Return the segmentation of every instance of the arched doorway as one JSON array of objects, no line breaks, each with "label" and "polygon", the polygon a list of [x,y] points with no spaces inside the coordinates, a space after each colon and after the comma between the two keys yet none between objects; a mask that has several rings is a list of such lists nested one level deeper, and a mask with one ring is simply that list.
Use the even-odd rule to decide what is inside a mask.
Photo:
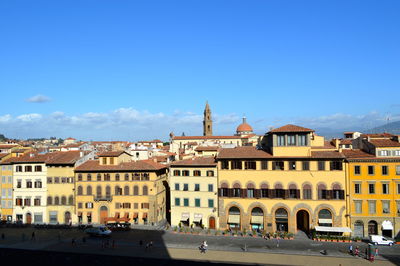
[{"label": "arched doorway", "polygon": [[64,223],[66,224],[70,224],[72,220],[71,217],[71,213],[67,211],[66,213],[65,211],[64,218]]},{"label": "arched doorway", "polygon": [[209,216],[209,227],[208,225],[209,229],[215,229],[215,217],[211,216],[210,218]]},{"label": "arched doorway", "polygon": [[31,213],[27,213],[26,216],[26,224],[31,224],[32,222],[32,217]]},{"label": "arched doorway", "polygon": [[283,231],[288,232],[288,212],[283,208],[279,208],[275,213],[275,219],[277,231]]},{"label": "arched doorway", "polygon": [[262,209],[258,207],[256,207],[252,209],[251,214],[251,226],[253,230],[263,230],[264,226],[264,214]]},{"label": "arched doorway", "polygon": [[364,237],[364,223],[361,221],[356,221],[354,224],[354,236],[356,237],[360,237],[360,238]]},{"label": "arched doorway", "polygon": [[108,216],[108,208],[105,206],[101,206],[100,209],[100,224],[104,224],[105,222],[105,218],[109,217]]},{"label": "arched doorway", "polygon": [[237,207],[234,206],[229,209],[228,224],[229,228],[234,229],[240,230],[241,226],[240,221],[240,211],[238,207]]},{"label": "arched doorway", "polygon": [[308,233],[310,228],[309,219],[309,214],[307,211],[303,210],[299,210],[296,215],[296,217],[297,229],[302,231]]},{"label": "arched doorway", "polygon": [[323,209],[319,211],[318,216],[318,225],[321,226],[332,227],[333,222],[332,217],[332,213],[327,209]]},{"label": "arched doorway", "polygon": [[368,235],[377,235],[378,233],[378,225],[376,221],[372,220],[370,222],[369,220],[368,227]]}]

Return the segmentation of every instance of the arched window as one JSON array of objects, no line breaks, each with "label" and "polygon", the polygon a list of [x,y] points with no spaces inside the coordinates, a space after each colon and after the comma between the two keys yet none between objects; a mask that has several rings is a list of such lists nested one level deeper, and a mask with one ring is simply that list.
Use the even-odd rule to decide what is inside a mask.
[{"label": "arched window", "polygon": [[124,195],[129,195],[129,186],[125,186],[124,189]]},{"label": "arched window", "polygon": [[326,188],[327,187],[323,184],[319,184],[318,187],[318,199],[327,199],[327,193],[328,195]]},{"label": "arched window", "polygon": [[247,183],[247,198],[252,198],[257,197],[257,198],[259,197],[255,195],[255,185],[253,183],[249,183],[248,185]]},{"label": "arched window", "polygon": [[333,199],[344,199],[344,192],[341,188],[340,184],[338,183],[334,183],[332,187],[332,193]]},{"label": "arched window", "polygon": [[110,174],[106,173],[108,174],[104,174],[104,181],[110,181]]},{"label": "arched window", "polygon": [[51,205],[54,203],[52,201],[52,197],[50,196],[48,196],[47,199],[47,205]]},{"label": "arched window", "polygon": [[119,186],[115,186],[115,195],[122,195],[122,192],[120,187]]},{"label": "arched window", "polygon": [[125,181],[129,181],[129,175],[127,172],[124,177],[125,179]]},{"label": "arched window", "polygon": [[118,174],[115,175],[115,180],[118,181],[120,180],[120,175]]},{"label": "arched window", "polygon": [[194,170],[193,172],[193,176],[201,176],[201,171],[199,170]]},{"label": "arched window", "polygon": [[230,208],[229,211],[229,215],[240,215],[240,209],[238,207],[234,206]]},{"label": "arched window", "polygon": [[97,181],[101,181],[101,174],[97,174]]},{"label": "arched window", "polygon": [[108,184],[106,187],[106,196],[107,198],[111,197],[111,188]]},{"label": "arched window", "polygon": [[66,205],[67,201],[67,200],[66,196],[62,196],[61,199],[61,205]]},{"label": "arched window", "polygon": [[83,190],[82,186],[78,186],[77,191],[77,195],[83,195]]},{"label": "arched window", "polygon": [[238,207],[234,206],[230,208],[228,212],[229,213],[228,220],[228,224],[230,228],[235,229],[240,229],[240,210]]},{"label": "arched window", "polygon": [[92,195],[92,187],[91,186],[87,186],[87,195]]},{"label": "arched window", "polygon": [[310,184],[304,184],[303,187],[303,199],[312,199],[312,189]]},{"label": "arched window", "polygon": [[91,178],[91,174],[87,174],[87,181],[91,181],[92,177]]},{"label": "arched window", "polygon": [[78,174],[78,181],[82,181],[82,174]]},{"label": "arched window", "polygon": [[285,198],[285,189],[284,191],[283,187],[281,183],[276,183],[275,186],[275,197],[278,198]]},{"label": "arched window", "polygon": [[97,186],[96,189],[96,195],[99,199],[102,195],[102,190],[101,186]]},{"label": "arched window", "polygon": [[229,188],[227,187],[229,187],[227,183],[222,183],[220,186],[220,196],[222,197],[226,197],[230,196],[228,194]]},{"label": "arched window", "polygon": [[240,197],[241,195],[241,187],[239,183],[235,183],[233,186],[233,197]]},{"label": "arched window", "polygon": [[323,209],[318,212],[318,224],[321,226],[327,226],[331,227],[333,222],[332,219],[332,213],[327,209]]},{"label": "arched window", "polygon": [[275,215],[275,222],[277,227],[277,231],[288,231],[288,214],[287,210],[283,208],[280,208],[276,210]]},{"label": "arched window", "polygon": [[148,188],[145,184],[145,186],[143,186],[143,195],[148,195]]},{"label": "arched window", "polygon": [[268,198],[269,196],[269,191],[268,184],[264,183],[263,182],[260,186],[261,190],[261,197],[264,198]]},{"label": "arched window", "polygon": [[214,175],[214,171],[213,170],[209,170],[206,172],[208,177],[213,177]]},{"label": "arched window", "polygon": [[139,195],[139,187],[135,185],[133,188],[133,195]]},{"label": "arched window", "polygon": [[297,190],[297,186],[294,184],[290,184],[289,187],[289,198],[300,198],[299,191]]},{"label": "arched window", "polygon": [[54,201],[54,205],[59,205],[60,203],[59,197],[57,196],[55,196]]},{"label": "arched window", "polygon": [[71,194],[68,199],[68,204],[70,205],[74,205],[74,198]]},{"label": "arched window", "polygon": [[256,207],[252,209],[251,214],[253,216],[263,216],[263,210],[261,208],[257,207]]}]

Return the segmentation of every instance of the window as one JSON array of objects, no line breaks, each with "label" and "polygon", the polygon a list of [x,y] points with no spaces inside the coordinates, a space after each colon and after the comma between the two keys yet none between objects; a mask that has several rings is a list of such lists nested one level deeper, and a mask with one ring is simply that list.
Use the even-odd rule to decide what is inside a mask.
[{"label": "window", "polygon": [[31,180],[27,180],[26,183],[26,187],[28,188],[32,188],[32,181]]},{"label": "window", "polygon": [[133,195],[139,195],[139,187],[135,185],[133,188]]},{"label": "window", "polygon": [[355,183],[354,186],[354,193],[356,194],[360,194],[361,192],[361,184],[359,183]]},{"label": "window", "polygon": [[64,196],[62,196],[61,199],[61,205],[66,205],[67,201],[66,197]]},{"label": "window", "polygon": [[115,195],[122,195],[122,188],[118,186],[116,186],[115,189]]},{"label": "window", "polygon": [[106,173],[108,174],[104,174],[104,181],[110,181],[110,174]]},{"label": "window", "polygon": [[91,209],[93,208],[93,203],[91,202],[87,202],[85,205],[86,208]]},{"label": "window", "polygon": [[233,188],[233,197],[240,197],[241,195],[241,189],[239,188]]},{"label": "window", "polygon": [[340,161],[331,161],[330,164],[330,170],[342,170],[342,162]]},{"label": "window", "polygon": [[148,195],[148,188],[145,184],[145,186],[143,186],[143,195]]},{"label": "window", "polygon": [[110,164],[114,164],[114,158],[112,156],[110,159]]},{"label": "window", "polygon": [[32,172],[32,166],[25,166],[25,172]]},{"label": "window", "polygon": [[91,174],[87,174],[87,181],[91,181],[92,177],[91,179]]},{"label": "window", "polygon": [[369,211],[370,214],[375,214],[376,212],[376,201],[368,201]]},{"label": "window", "polygon": [[229,169],[229,161],[225,160],[222,160],[221,163],[221,169],[226,169],[224,170]]},{"label": "window", "polygon": [[78,174],[78,181],[82,181],[82,174]]},{"label": "window", "polygon": [[383,183],[382,186],[382,194],[389,194],[389,184],[387,183]]},{"label": "window", "polygon": [[282,161],[276,161],[272,162],[272,170],[284,170],[284,162]]},{"label": "window", "polygon": [[138,209],[139,206],[138,203],[134,203],[134,209]]},{"label": "window", "polygon": [[189,206],[189,199],[188,198],[184,198],[184,206],[187,207]]},{"label": "window", "polygon": [[208,170],[206,173],[208,177],[213,177],[214,175],[214,171],[212,170]]},{"label": "window", "polygon": [[83,203],[81,202],[78,203],[78,207],[79,209],[83,208]]},{"label": "window", "polygon": [[303,199],[312,199],[312,194],[311,194],[312,192],[311,185],[307,184],[306,183],[303,187]]},{"label": "window", "polygon": [[382,175],[388,175],[388,166],[382,166]]},{"label": "window", "polygon": [[60,177],[54,177],[54,183],[58,184],[59,182],[60,184]]},{"label": "window", "polygon": [[97,174],[97,181],[101,181],[101,174]]},{"label": "window", "polygon": [[200,200],[201,199],[197,198],[195,200],[195,207],[200,207]]},{"label": "window", "polygon": [[130,209],[131,207],[131,203],[123,203],[122,206],[124,209]]},{"label": "window", "polygon": [[400,156],[400,150],[395,150],[394,152],[394,156]]},{"label": "window", "polygon": [[189,176],[189,171],[187,170],[183,170],[182,172],[182,176]]},{"label": "window", "polygon": [[214,208],[214,200],[212,199],[208,199],[208,207],[210,208]]},{"label": "window", "polygon": [[388,201],[384,200],[386,201],[382,201],[382,213],[386,214],[390,213],[390,201]]},{"label": "window", "polygon": [[130,187],[126,186],[124,188],[124,195],[129,195],[129,188]]},{"label": "window", "polygon": [[68,199],[68,204],[70,205],[74,205],[74,198],[71,194]]},{"label": "window", "polygon": [[302,163],[302,170],[304,171],[308,171],[309,169],[309,161],[305,161],[303,162]]},{"label": "window", "polygon": [[188,191],[188,184],[184,184],[183,191]]},{"label": "window", "polygon": [[263,170],[267,170],[268,168],[268,161],[261,161],[261,169]]},{"label": "window", "polygon": [[120,175],[118,174],[115,175],[115,180],[118,181],[120,180]]},{"label": "window", "polygon": [[41,204],[41,199],[39,198],[35,198],[34,201],[34,206],[40,206]]},{"label": "window", "polygon": [[174,176],[180,176],[181,174],[180,170],[174,170],[173,173]]},{"label": "window", "polygon": [[87,195],[92,195],[92,188],[93,187],[89,186],[87,188]]},{"label": "window", "polygon": [[194,191],[200,191],[200,184],[195,184],[195,188]]},{"label": "window", "polygon": [[375,184],[374,183],[370,183],[368,184],[369,190],[369,194],[375,194]]},{"label": "window", "polygon": [[54,201],[54,205],[59,205],[60,203],[59,197],[57,196],[55,196]]},{"label": "window", "polygon": [[35,167],[35,172],[42,172],[42,166],[38,165],[36,166]]},{"label": "window", "polygon": [[287,142],[288,146],[295,146],[296,144],[296,136],[294,135],[287,135]]},{"label": "window", "polygon": [[77,195],[83,195],[83,190],[82,186],[78,186],[77,191]]},{"label": "window", "polygon": [[201,176],[201,171],[197,170],[194,170],[193,172],[193,176]]},{"label": "window", "polygon": [[238,160],[234,160],[230,163],[232,164],[232,169],[242,169],[242,161]]},{"label": "window", "polygon": [[29,198],[25,198],[24,201],[24,206],[31,206],[31,199]]},{"label": "window", "polygon": [[175,198],[175,206],[180,206],[180,198]]},{"label": "window", "polygon": [[277,146],[285,146],[285,135],[277,135]]},{"label": "window", "polygon": [[22,168],[23,170],[22,166],[16,166],[16,172],[22,172],[23,171]]},{"label": "window", "polygon": [[178,191],[179,191],[180,187],[180,184],[179,183],[175,183],[175,190]]},{"label": "window", "polygon": [[102,158],[102,164],[105,165],[107,164],[107,158]]},{"label": "window", "polygon": [[248,188],[247,191],[247,197],[250,198],[254,198],[254,188]]},{"label": "window", "polygon": [[261,197],[264,198],[268,198],[269,196],[269,192],[268,188],[264,187],[262,187],[261,190]]},{"label": "window", "polygon": [[380,156],[388,156],[388,151],[386,150],[382,150],[379,152]]},{"label": "window", "polygon": [[57,213],[56,211],[53,211],[49,212],[49,222],[54,224],[55,223],[59,222],[58,221],[57,217]]},{"label": "window", "polygon": [[325,169],[325,161],[318,161],[318,170],[320,171],[324,171]]},{"label": "window", "polygon": [[256,170],[256,162],[254,161],[245,161],[245,169],[250,170]]},{"label": "window", "polygon": [[397,194],[400,194],[400,183],[397,183]]},{"label": "window", "polygon": [[42,181],[38,180],[36,180],[35,183],[35,188],[42,188]]},{"label": "window", "polygon": [[359,165],[355,165],[357,166],[354,166],[354,175],[360,175],[361,173],[361,167]]},{"label": "window", "polygon": [[12,184],[12,176],[9,176],[8,179],[8,183],[11,184]]},{"label": "window", "polygon": [[213,184],[208,184],[208,192],[213,192],[214,191],[213,186]]},{"label": "window", "polygon": [[296,161],[289,161],[289,170],[296,170]]},{"label": "window", "polygon": [[400,175],[400,165],[396,165],[396,175]]},{"label": "window", "polygon": [[16,198],[16,206],[22,206],[22,198]]},{"label": "window", "polygon": [[368,175],[374,175],[374,166],[368,166]]},{"label": "window", "polygon": [[3,184],[6,183],[6,176],[2,176],[2,182]]},{"label": "window", "polygon": [[121,203],[115,203],[115,207],[116,209],[120,209],[121,207]]},{"label": "window", "polygon": [[22,180],[17,180],[17,188],[21,188],[22,186]]},{"label": "window", "polygon": [[298,146],[307,146],[307,135],[299,135],[298,138]]},{"label": "window", "polygon": [[67,183],[67,178],[65,177],[61,177],[61,183]]},{"label": "window", "polygon": [[355,211],[355,213],[360,214],[362,213],[362,201],[354,201]]}]

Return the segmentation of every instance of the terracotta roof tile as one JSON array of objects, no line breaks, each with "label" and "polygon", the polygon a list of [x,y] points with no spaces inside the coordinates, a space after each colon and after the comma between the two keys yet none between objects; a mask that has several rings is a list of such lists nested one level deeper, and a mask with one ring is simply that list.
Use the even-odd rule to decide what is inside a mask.
[{"label": "terracotta roof tile", "polygon": [[100,157],[117,157],[124,153],[127,153],[124,151],[105,151],[107,152],[103,152],[97,155]]},{"label": "terracotta roof tile", "polygon": [[351,145],[353,141],[353,139],[342,139],[341,141],[340,139],[340,144],[343,145]]},{"label": "terracotta roof tile", "polygon": [[376,147],[400,147],[400,143],[399,142],[388,139],[370,139],[369,142]]},{"label": "terracotta roof tile", "polygon": [[269,131],[271,133],[288,132],[314,132],[314,130],[298,126],[289,124]]},{"label": "terracotta roof tile", "polygon": [[252,146],[240,146],[242,147],[230,148],[222,148],[219,153],[217,157],[219,159],[241,159],[248,158],[248,159],[252,158],[256,159],[257,158],[272,158],[273,156],[265,151],[256,149],[256,147]]},{"label": "terracotta roof tile", "polygon": [[319,159],[319,158],[323,159],[336,158],[344,158],[344,155],[337,151],[312,151],[311,153],[311,157],[314,158]]},{"label": "terracotta roof tile", "polygon": [[343,150],[342,152],[345,157],[349,159],[362,158],[375,158],[375,155],[367,153],[367,152],[358,149],[354,149],[352,150]]},{"label": "terracotta roof tile", "polygon": [[18,146],[18,144],[1,144],[0,147],[0,149],[10,149],[14,147]]},{"label": "terracotta roof tile", "polygon": [[202,140],[206,140],[211,139],[209,140],[218,139],[241,139],[241,137],[239,136],[176,136],[172,138],[175,140],[195,140],[199,139]]},{"label": "terracotta roof tile", "polygon": [[217,146],[200,146],[195,149],[197,151],[218,151],[219,147]]},{"label": "terracotta roof tile", "polygon": [[81,158],[81,152],[79,151],[67,151],[65,152],[54,152],[52,157],[47,160],[46,163],[46,164],[50,165],[57,164],[75,164],[75,162]]},{"label": "terracotta roof tile", "polygon": [[194,157],[193,159],[189,159],[178,161],[173,162],[172,161],[171,166],[215,166],[217,165],[216,161],[214,157]]},{"label": "terracotta roof tile", "polygon": [[160,170],[168,167],[165,167],[167,166],[155,162],[151,160],[145,160],[133,162],[127,162],[121,163],[118,165],[100,165],[98,160],[89,160],[76,168],[76,171],[85,171],[83,172],[92,171],[153,171]]},{"label": "terracotta roof tile", "polygon": [[55,156],[53,153],[39,154],[31,152],[31,153],[24,154],[23,156],[19,157],[10,158],[9,162],[12,163],[44,163],[52,157]]},{"label": "terracotta roof tile", "polygon": [[0,153],[0,159],[8,155],[10,153]]}]

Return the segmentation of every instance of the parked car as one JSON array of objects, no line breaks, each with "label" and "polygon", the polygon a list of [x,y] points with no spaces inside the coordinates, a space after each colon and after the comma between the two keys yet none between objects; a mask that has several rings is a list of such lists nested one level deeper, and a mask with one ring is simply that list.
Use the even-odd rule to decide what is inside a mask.
[{"label": "parked car", "polygon": [[369,239],[371,240],[369,241],[375,245],[387,245],[392,246],[394,243],[394,241],[388,239],[382,236],[378,235],[370,235]]},{"label": "parked car", "polygon": [[90,235],[91,236],[109,236],[111,235],[111,231],[106,227],[104,226],[102,226],[98,227],[86,228],[84,232]]}]

